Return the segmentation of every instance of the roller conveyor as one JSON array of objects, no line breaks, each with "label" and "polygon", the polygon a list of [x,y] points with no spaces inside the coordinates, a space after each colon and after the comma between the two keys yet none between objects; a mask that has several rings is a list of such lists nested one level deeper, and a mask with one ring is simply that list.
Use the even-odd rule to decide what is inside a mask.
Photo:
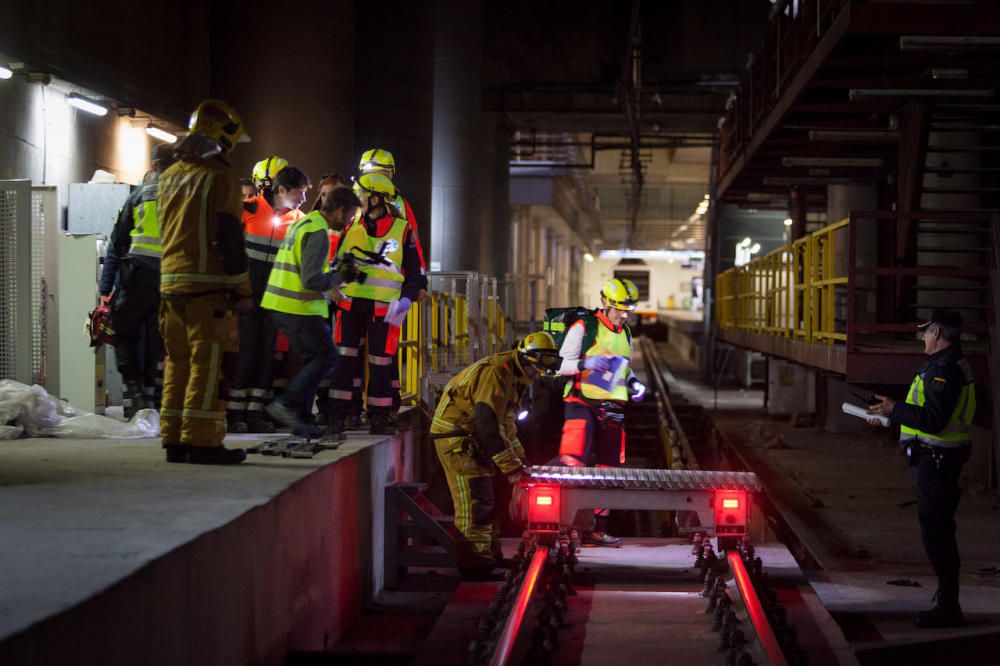
[{"label": "roller conveyor", "polygon": [[675,491],[702,490],[706,491],[725,490],[739,490],[757,492],[761,490],[761,485],[755,474],[748,472],[624,468],[607,468],[548,466],[531,466],[526,470],[531,482],[558,484],[564,488],[620,489],[627,490],[671,490]]}]

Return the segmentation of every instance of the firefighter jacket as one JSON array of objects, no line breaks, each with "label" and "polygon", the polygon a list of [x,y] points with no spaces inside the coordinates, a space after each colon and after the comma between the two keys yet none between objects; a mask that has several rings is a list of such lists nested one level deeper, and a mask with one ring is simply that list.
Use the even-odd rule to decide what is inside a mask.
[{"label": "firefighter jacket", "polygon": [[338,286],[341,282],[339,273],[331,272],[328,260],[329,252],[329,226],[319,211],[314,211],[290,226],[278,251],[261,304],[263,308],[289,314],[329,317],[328,301],[324,293]]},{"label": "firefighter jacket", "polygon": [[952,345],[929,357],[911,383],[905,403],[896,403],[889,417],[892,421],[901,424],[900,441],[905,442],[915,440],[926,445],[952,448],[966,445],[971,441],[969,431],[976,408],[975,388],[972,370],[959,345]]},{"label": "firefighter jacket", "polygon": [[[407,220],[388,214],[375,222],[363,216],[348,226],[340,237],[337,255],[353,254],[358,261],[358,268],[365,276],[363,281],[352,282],[340,287],[344,297],[337,305],[345,310],[351,310],[354,302],[360,300],[373,302],[375,315],[384,315],[390,301],[405,297],[415,302],[420,289],[426,285],[426,278],[421,270],[419,257]],[[383,261],[370,263],[372,254],[380,256]]]},{"label": "firefighter jacket", "polygon": [[632,354],[631,334],[627,324],[615,328],[601,309],[593,314],[581,318],[569,327],[559,353],[564,360],[558,374],[573,377],[572,382],[565,387],[564,398],[578,400],[582,399],[599,402],[607,400],[621,402],[628,401],[628,385],[635,376],[630,366],[612,386],[606,389],[595,383],[594,371],[579,369],[579,361],[591,356],[618,356],[630,363]]},{"label": "firefighter jacket", "polygon": [[229,292],[237,296],[250,296],[250,287],[246,252],[244,247],[239,190],[228,163],[220,157],[204,159],[185,154],[159,177],[158,205],[163,249],[161,264],[161,293],[164,297]]},{"label": "firefighter jacket", "polygon": [[482,359],[462,371],[449,381],[443,392],[432,421],[431,432],[439,440],[441,435],[453,435],[464,440],[456,440],[456,447],[473,447],[472,453],[483,461],[491,461],[505,474],[515,472],[524,464],[525,452],[517,437],[515,414],[522,394],[530,381],[520,365],[516,350],[494,354]]},{"label": "firefighter jacket", "polygon": [[153,171],[147,181],[133,190],[120,212],[110,239],[118,258],[130,257],[144,265],[159,271],[162,252],[162,245],[157,207],[158,173]]}]

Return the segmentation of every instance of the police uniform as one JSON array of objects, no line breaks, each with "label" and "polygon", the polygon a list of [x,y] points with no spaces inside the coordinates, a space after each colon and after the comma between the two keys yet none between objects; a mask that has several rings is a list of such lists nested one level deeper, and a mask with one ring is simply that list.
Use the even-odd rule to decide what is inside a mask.
[{"label": "police uniform", "polygon": [[900,443],[905,449],[914,468],[918,516],[924,548],[938,580],[937,602],[939,607],[947,610],[958,610],[960,558],[956,538],[955,516],[960,498],[959,478],[962,467],[969,457],[971,449],[970,428],[976,406],[975,390],[972,370],[959,345],[953,344],[931,355],[910,384],[905,403],[896,403],[889,416],[892,421],[900,424]]},{"label": "police uniform", "polygon": [[157,408],[162,381],[162,342],[158,331],[157,316],[160,298],[160,265],[162,249],[156,199],[159,173],[153,172],[145,183],[132,192],[121,211],[111,236],[111,244],[120,260],[118,266],[119,280],[114,299],[111,305],[116,363],[123,380],[125,414],[127,418],[143,406]]},{"label": "police uniform", "polygon": [[445,387],[432,420],[431,436],[446,476],[454,505],[455,524],[460,534],[457,552],[459,570],[465,574],[483,573],[493,569],[500,558],[499,521],[495,508],[494,477],[497,471],[508,475],[519,471],[524,464],[525,452],[517,437],[515,411],[525,387],[530,383],[515,350],[488,356],[460,372]]}]

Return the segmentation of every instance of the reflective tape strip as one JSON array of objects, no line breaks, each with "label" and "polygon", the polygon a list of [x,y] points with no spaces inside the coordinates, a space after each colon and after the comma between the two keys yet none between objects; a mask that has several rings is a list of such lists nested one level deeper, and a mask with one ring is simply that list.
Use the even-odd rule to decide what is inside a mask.
[{"label": "reflective tape strip", "polygon": [[161,245],[161,241],[160,237],[156,236],[147,236],[139,235],[137,236],[132,236],[131,241],[133,245],[139,244],[146,245],[152,245],[157,246]]},{"label": "reflective tape strip", "polygon": [[274,270],[281,270],[292,273],[299,274],[299,267],[293,264],[285,262],[281,262],[275,261],[273,267]]},{"label": "reflective tape strip", "polygon": [[297,292],[282,288],[269,283],[267,286],[266,291],[275,295],[299,301],[313,301],[326,299],[324,295],[318,292]]},{"label": "reflective tape strip", "polygon": [[335,390],[331,390],[329,394],[331,398],[342,400],[348,400],[348,401],[353,399],[353,393],[349,391]]},{"label": "reflective tape strip", "polygon": [[161,406],[160,413],[161,418],[163,417],[172,418],[178,418],[182,417],[182,410],[178,409],[170,408]]},{"label": "reflective tape strip", "polygon": [[270,264],[273,263],[276,253],[271,252],[271,253],[250,248],[246,248],[246,252],[249,259],[258,261]]},{"label": "reflective tape strip", "polygon": [[249,274],[245,272],[235,275],[225,275],[198,273],[187,273],[161,274],[161,283],[185,283],[189,282],[231,285],[239,284],[248,279]]},{"label": "reflective tape strip", "polygon": [[432,426],[439,429],[444,432],[450,432],[459,429],[451,423],[439,418],[435,416],[432,419]]},{"label": "reflective tape strip", "polygon": [[260,402],[250,402],[247,406],[246,411],[256,413],[263,412],[264,405]]},{"label": "reflective tape strip", "polygon": [[267,389],[253,388],[246,389],[247,394],[253,397],[260,398],[266,398],[270,391]]},{"label": "reflective tape strip", "polygon": [[205,395],[202,407],[203,410],[210,410],[215,400],[219,377],[221,352],[221,345],[216,342],[211,345],[210,355],[209,372],[205,387]]},{"label": "reflective tape strip", "polygon": [[231,399],[245,398],[249,389],[229,389],[228,393],[228,397]]},{"label": "reflective tape strip", "polygon": [[182,418],[205,420],[210,420],[214,421],[225,420],[225,416],[224,412],[218,412],[185,408],[182,412]]},{"label": "reflective tape strip", "polygon": [[368,362],[370,365],[383,366],[390,366],[392,363],[392,357],[388,356],[382,356],[371,354],[369,354],[368,358]]},{"label": "reflective tape strip", "polygon": [[359,355],[359,348],[355,347],[351,347],[339,346],[338,351],[341,355],[345,356],[356,357]]},{"label": "reflective tape strip", "polygon": [[362,284],[366,287],[380,287],[392,289],[398,289],[401,285],[403,281],[402,276],[400,276],[401,280],[393,280],[378,278],[368,276]]},{"label": "reflective tape strip", "polygon": [[380,398],[369,396],[367,402],[368,405],[374,407],[392,407],[393,401],[391,397],[387,398]]},{"label": "reflective tape strip", "polygon": [[242,411],[246,409],[247,403],[245,399],[239,398],[241,399],[232,399],[227,401],[227,410]]}]

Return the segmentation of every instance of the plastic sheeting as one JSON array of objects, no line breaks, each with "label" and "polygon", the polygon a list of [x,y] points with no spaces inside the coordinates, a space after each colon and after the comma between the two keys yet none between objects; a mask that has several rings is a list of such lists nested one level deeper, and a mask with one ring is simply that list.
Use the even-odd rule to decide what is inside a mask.
[{"label": "plastic sheeting", "polygon": [[154,438],[159,436],[160,423],[157,410],[147,409],[139,410],[129,423],[76,409],[67,402],[54,398],[38,385],[29,386],[10,380],[0,380],[0,425],[0,440],[15,439],[24,435],[35,437],[61,437],[87,439],[112,438]]}]

